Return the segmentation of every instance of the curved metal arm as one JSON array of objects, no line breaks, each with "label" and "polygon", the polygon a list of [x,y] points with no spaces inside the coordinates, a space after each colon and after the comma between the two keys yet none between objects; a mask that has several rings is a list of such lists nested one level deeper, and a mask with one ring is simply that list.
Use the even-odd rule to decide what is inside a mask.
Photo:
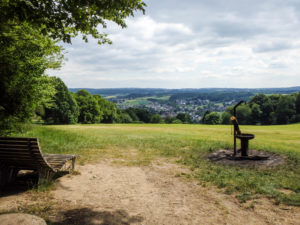
[{"label": "curved metal arm", "polygon": [[243,103],[243,102],[246,103],[246,102],[242,100],[236,104],[233,109],[234,110],[233,114],[235,118],[236,116],[236,109],[239,105]]}]

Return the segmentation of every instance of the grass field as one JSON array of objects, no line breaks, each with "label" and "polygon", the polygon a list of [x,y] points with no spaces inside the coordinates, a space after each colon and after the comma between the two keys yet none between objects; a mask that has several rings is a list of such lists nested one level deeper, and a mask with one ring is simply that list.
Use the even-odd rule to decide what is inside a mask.
[{"label": "grass field", "polygon": [[97,125],[81,125],[35,126],[15,136],[38,137],[40,141],[43,152],[48,153],[69,153],[81,155],[80,163],[92,162],[104,158],[112,158],[114,162],[129,165],[147,165],[158,159],[164,158],[186,166],[191,169],[191,174],[178,174],[198,180],[201,185],[215,185],[225,192],[236,196],[241,202],[264,196],[274,199],[275,203],[282,203],[300,206],[300,124],[277,126],[240,126],[243,132],[255,133],[256,138],[250,142],[251,148],[285,155],[287,159],[285,165],[267,169],[257,168],[245,168],[217,165],[204,158],[211,151],[224,148],[228,149],[232,148],[232,126],[219,125],[169,125],[163,124],[159,125],[143,124],[101,124]]}]

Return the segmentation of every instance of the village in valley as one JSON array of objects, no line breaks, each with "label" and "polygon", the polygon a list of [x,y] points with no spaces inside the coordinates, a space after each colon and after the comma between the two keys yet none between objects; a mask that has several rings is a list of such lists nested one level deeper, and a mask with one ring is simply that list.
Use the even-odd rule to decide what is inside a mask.
[{"label": "village in valley", "polygon": [[224,112],[228,106],[232,105],[237,102],[234,100],[223,102],[214,102],[207,99],[196,99],[190,100],[182,99],[178,99],[173,102],[167,101],[156,101],[152,98],[145,99],[141,101],[137,100],[133,101],[133,99],[124,97],[120,98],[110,99],[111,101],[116,103],[119,109],[135,108],[135,107],[147,109],[149,111],[154,114],[160,114],[162,118],[166,118],[167,116],[172,117],[176,117],[179,113],[189,114],[194,122],[200,122],[205,112],[208,111]]}]

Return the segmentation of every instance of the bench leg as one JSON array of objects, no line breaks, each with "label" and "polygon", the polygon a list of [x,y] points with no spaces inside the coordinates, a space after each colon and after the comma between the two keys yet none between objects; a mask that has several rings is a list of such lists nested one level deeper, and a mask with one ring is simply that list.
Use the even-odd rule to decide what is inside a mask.
[{"label": "bench leg", "polygon": [[54,172],[50,170],[44,169],[41,170],[37,173],[39,173],[38,178],[38,183],[41,184],[46,181],[50,181],[54,175]]},{"label": "bench leg", "polygon": [[71,171],[74,171],[75,167],[75,162],[76,158],[73,158],[72,160],[72,164]]}]

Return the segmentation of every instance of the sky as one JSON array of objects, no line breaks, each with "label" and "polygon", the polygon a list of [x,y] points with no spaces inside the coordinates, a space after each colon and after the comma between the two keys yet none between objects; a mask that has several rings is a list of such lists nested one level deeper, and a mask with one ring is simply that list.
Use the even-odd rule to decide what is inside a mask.
[{"label": "sky", "polygon": [[79,37],[72,41],[72,45],[64,44],[66,60],[59,71],[49,71],[48,74],[60,77],[69,88],[123,88],[128,87],[151,88],[206,88],[210,87],[241,88],[283,87],[300,86],[300,0],[184,0],[146,0],[147,7],[145,15],[138,13],[133,17],[126,19],[128,28],[123,29],[108,21],[108,29],[98,29],[107,33],[112,41],[112,45],[99,45],[91,37],[87,44]]}]

